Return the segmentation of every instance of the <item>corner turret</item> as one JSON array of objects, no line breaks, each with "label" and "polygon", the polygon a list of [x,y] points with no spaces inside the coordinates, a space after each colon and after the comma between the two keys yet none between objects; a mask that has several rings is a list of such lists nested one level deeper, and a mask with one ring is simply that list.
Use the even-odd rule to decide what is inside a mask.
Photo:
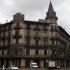
[{"label": "corner turret", "polygon": [[49,9],[48,7],[48,12],[45,14],[47,14],[45,20],[47,21],[49,18],[52,22],[52,20],[56,20],[54,21],[58,20],[58,16],[57,18],[56,13],[53,8],[51,1],[50,0]]}]

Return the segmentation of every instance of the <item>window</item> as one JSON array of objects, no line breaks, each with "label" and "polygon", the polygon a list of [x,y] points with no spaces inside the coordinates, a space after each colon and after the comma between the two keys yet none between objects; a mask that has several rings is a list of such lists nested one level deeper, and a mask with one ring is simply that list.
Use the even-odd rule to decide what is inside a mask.
[{"label": "window", "polygon": [[17,54],[18,56],[18,48],[13,48],[16,56]]},{"label": "window", "polygon": [[35,55],[35,49],[30,49],[30,55]]},{"label": "window", "polygon": [[30,67],[30,59],[25,59],[25,67],[28,68]]},{"label": "window", "polygon": [[35,53],[36,53],[37,56],[38,54],[38,50],[37,48]]},{"label": "window", "polygon": [[26,55],[29,55],[30,53],[29,49],[26,49]]},{"label": "window", "polygon": [[2,55],[2,50],[0,50],[0,55]]},{"label": "window", "polygon": [[36,39],[40,39],[39,31],[38,33],[36,30],[34,37]]},{"label": "window", "polygon": [[17,45],[19,42],[19,31],[15,31],[16,43]]},{"label": "window", "polygon": [[52,45],[55,45],[55,41],[53,39],[52,41]]},{"label": "window", "polygon": [[2,55],[4,55],[4,50],[2,50]]},{"label": "window", "polygon": [[17,40],[16,38],[16,44],[20,43],[19,42],[18,38]]},{"label": "window", "polygon": [[55,29],[54,25],[51,25],[51,30],[55,30]]},{"label": "window", "polygon": [[29,45],[30,45],[30,39],[28,38],[26,38],[26,44]]},{"label": "window", "polygon": [[18,54],[18,48],[14,47],[12,48],[11,49],[11,55],[17,56]]},{"label": "window", "polygon": [[12,25],[8,26],[8,30],[11,30],[11,26]]},{"label": "window", "polygon": [[36,40],[35,41],[35,45],[38,46],[40,44],[38,42],[40,41]]},{"label": "window", "polygon": [[15,31],[15,35],[18,36],[19,35],[19,31]]},{"label": "window", "polygon": [[38,27],[38,25],[34,25],[34,28],[37,29]]},{"label": "window", "polygon": [[27,31],[27,35],[30,35],[30,31],[28,29]]},{"label": "window", "polygon": [[30,27],[30,24],[27,24],[26,26],[26,30],[27,28],[29,31]]},{"label": "window", "polygon": [[39,36],[39,32],[36,31],[35,34],[35,36]]},{"label": "window", "polygon": [[43,30],[46,31],[46,26],[43,26]]},{"label": "window", "polygon": [[44,55],[47,55],[47,50],[44,50]]},{"label": "window", "polygon": [[44,55],[44,50],[39,50],[39,55]]},{"label": "window", "polygon": [[47,39],[44,39],[44,46],[47,46],[48,42]]},{"label": "window", "polygon": [[4,50],[4,55],[7,55],[8,50]]},{"label": "window", "polygon": [[9,55],[9,49],[7,52],[7,55]]},{"label": "window", "polygon": [[19,48],[19,55],[22,55],[22,48]]},{"label": "window", "polygon": [[55,27],[56,31],[58,28],[56,25]]},{"label": "window", "polygon": [[34,25],[34,30],[38,30],[37,31],[40,29],[39,26],[40,25]]}]

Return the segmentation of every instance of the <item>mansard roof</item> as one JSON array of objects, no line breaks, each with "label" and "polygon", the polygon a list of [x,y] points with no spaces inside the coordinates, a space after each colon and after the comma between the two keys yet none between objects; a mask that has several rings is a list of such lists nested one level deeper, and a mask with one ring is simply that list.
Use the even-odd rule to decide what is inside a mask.
[{"label": "mansard roof", "polygon": [[70,37],[70,35],[60,26],[58,26],[59,30],[65,34],[69,37]]},{"label": "mansard roof", "polygon": [[0,24],[0,27],[4,26],[2,27],[7,26],[8,26],[12,24],[13,24],[13,20],[12,22],[8,22],[3,24]]},{"label": "mansard roof", "polygon": [[[24,20],[24,24],[28,24],[37,25],[37,24],[40,25],[49,25],[49,23],[43,22],[34,21],[30,21]],[[14,24],[14,22],[12,21],[4,24],[0,24],[0,27],[3,27],[8,26]],[[59,30],[60,31],[67,35],[69,38],[70,36],[61,26],[58,26]],[[52,24],[51,22],[50,24]]]},{"label": "mansard roof", "polygon": [[[29,21],[25,20],[24,23],[26,24],[30,24],[34,25],[32,24],[37,25],[37,24],[40,25],[49,25],[49,23],[36,21]],[[50,22],[50,24],[51,24],[51,23]]]}]

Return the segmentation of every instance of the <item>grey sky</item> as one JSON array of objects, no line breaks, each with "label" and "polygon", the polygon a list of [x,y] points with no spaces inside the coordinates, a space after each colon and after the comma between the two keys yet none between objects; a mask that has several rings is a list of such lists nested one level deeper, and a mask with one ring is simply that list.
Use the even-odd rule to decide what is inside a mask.
[{"label": "grey sky", "polygon": [[[6,22],[7,19],[8,21],[12,20],[14,14],[20,12],[23,14],[25,14],[25,19],[28,20],[38,21],[38,19],[44,19],[46,15],[47,10],[49,5],[50,0],[0,0],[0,22],[2,23]],[[51,0],[55,11],[58,18],[58,25],[61,25],[70,35],[70,1],[68,0]]]}]

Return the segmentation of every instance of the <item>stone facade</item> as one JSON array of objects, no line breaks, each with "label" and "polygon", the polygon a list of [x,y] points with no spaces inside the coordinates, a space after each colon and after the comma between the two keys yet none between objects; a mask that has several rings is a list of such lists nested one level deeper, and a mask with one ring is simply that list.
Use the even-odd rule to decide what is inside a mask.
[{"label": "stone facade", "polygon": [[[3,64],[4,65],[7,67],[10,65],[15,65],[21,68],[30,68],[30,63],[35,62],[38,64],[39,68],[45,68],[47,66],[46,61],[46,59],[50,59],[50,58],[52,54],[52,49],[48,46],[52,45],[61,46],[66,46],[64,47],[68,48],[70,43],[69,42],[69,37],[70,37],[68,33],[60,26],[57,25],[57,21],[58,19],[51,3],[51,1],[49,7],[45,20],[41,21],[28,21],[24,20],[24,15],[20,13],[16,13],[13,17],[13,20],[11,22],[3,24],[0,25],[0,66],[1,68]],[[53,59],[55,60],[57,65],[64,66],[67,66],[63,63],[67,64],[66,63],[67,60],[63,58],[59,57],[60,58]],[[63,64],[61,64],[62,62]]]}]

